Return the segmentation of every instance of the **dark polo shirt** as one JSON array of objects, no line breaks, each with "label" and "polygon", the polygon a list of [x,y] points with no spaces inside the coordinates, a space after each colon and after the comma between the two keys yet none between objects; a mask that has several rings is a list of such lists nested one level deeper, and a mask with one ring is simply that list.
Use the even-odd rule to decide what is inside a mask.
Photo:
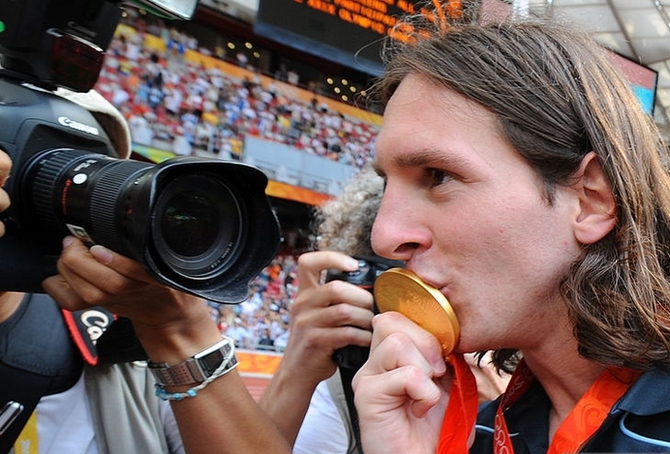
[{"label": "dark polo shirt", "polygon": [[[670,452],[670,373],[657,370],[652,370],[642,375],[621,399],[615,404],[610,413],[599,429],[588,441],[580,452],[601,453],[643,453]],[[544,454],[548,448],[548,419],[550,404],[548,397],[538,382],[537,382],[505,412],[505,417],[516,454]],[[469,454],[486,454],[493,453],[493,423],[499,399],[481,406],[477,420],[476,438]]]}]

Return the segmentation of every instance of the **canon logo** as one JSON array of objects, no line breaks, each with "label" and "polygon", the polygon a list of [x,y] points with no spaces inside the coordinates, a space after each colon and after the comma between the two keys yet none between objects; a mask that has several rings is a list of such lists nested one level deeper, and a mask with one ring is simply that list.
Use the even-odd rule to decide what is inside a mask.
[{"label": "canon logo", "polygon": [[95,310],[88,310],[83,313],[80,316],[81,321],[86,328],[86,330],[92,341],[95,344],[101,335],[102,335],[112,322],[108,316],[103,312]]},{"label": "canon logo", "polygon": [[77,122],[66,117],[63,116],[58,118],[58,122],[62,125],[73,129],[93,135],[99,135],[99,131],[96,127]]}]

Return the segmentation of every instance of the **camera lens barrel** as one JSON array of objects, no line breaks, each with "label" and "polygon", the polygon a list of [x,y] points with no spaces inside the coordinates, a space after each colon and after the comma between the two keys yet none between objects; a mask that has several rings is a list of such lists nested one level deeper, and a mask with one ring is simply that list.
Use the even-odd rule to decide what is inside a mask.
[{"label": "camera lens barrel", "polygon": [[108,247],[125,255],[130,255],[130,251],[125,244],[122,225],[123,221],[119,217],[119,202],[123,203],[123,195],[130,179],[134,178],[143,170],[149,168],[150,164],[137,161],[123,161],[103,155],[70,149],[57,149],[38,155],[35,160],[27,165],[25,182],[29,183],[27,189],[32,189],[28,205],[34,208],[34,218],[40,220],[41,226],[59,234],[73,234],[92,243],[94,237],[105,243]]},{"label": "camera lens barrel", "polygon": [[274,257],[280,241],[279,224],[264,193],[266,178],[259,170],[244,164],[187,158],[176,158],[157,165],[138,161],[117,159],[109,156],[75,149],[54,149],[33,155],[20,175],[21,223],[36,236],[51,236],[59,242],[64,235],[74,235],[90,244],[99,243],[119,253],[140,261],[154,275],[168,284],[216,302],[237,303],[248,296],[248,282]]}]

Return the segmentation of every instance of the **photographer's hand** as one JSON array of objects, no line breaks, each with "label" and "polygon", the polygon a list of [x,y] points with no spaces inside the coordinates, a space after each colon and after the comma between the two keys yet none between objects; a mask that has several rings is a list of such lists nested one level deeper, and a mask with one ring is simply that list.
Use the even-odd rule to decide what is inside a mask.
[{"label": "photographer's hand", "polygon": [[373,297],[371,293],[353,284],[342,281],[332,281],[326,284],[322,284],[322,273],[328,269],[338,269],[344,271],[353,271],[357,269],[357,261],[347,255],[330,251],[317,251],[301,255],[298,264],[299,291],[291,309],[290,335],[288,344],[279,367],[260,401],[261,407],[271,416],[290,442],[294,442],[309,405],[311,397],[318,383],[333,375],[337,367],[332,358],[335,350],[350,345],[369,346],[372,336],[371,329]]},{"label": "photographer's hand", "polygon": [[[57,265],[59,274],[43,281],[43,288],[64,308],[74,310],[95,306],[103,306],[115,313],[131,320],[140,341],[152,362],[180,363],[194,354],[219,342],[221,335],[204,302],[198,298],[162,285],[149,276],[138,263],[100,246],[89,248],[80,241],[73,238],[65,238],[63,251]],[[196,397],[171,402],[187,453],[211,453],[214,445],[218,453],[291,452],[283,437],[249,394],[237,371],[232,370],[199,391]]]},{"label": "photographer's hand", "polygon": [[370,357],[354,377],[355,403],[359,418],[364,452],[368,454],[397,452],[408,453],[436,453],[441,426],[448,402],[453,377],[447,370],[439,343],[434,336],[397,312],[386,312],[375,317],[373,321],[374,330]]},{"label": "photographer's hand", "polygon": [[[8,154],[1,150],[0,151],[0,188],[4,187],[6,181],[10,174],[12,163],[11,159]],[[4,189],[0,189],[0,212],[5,211],[10,205],[10,199],[8,194]],[[4,235],[5,231],[5,227],[4,223],[0,222],[0,236]]]}]

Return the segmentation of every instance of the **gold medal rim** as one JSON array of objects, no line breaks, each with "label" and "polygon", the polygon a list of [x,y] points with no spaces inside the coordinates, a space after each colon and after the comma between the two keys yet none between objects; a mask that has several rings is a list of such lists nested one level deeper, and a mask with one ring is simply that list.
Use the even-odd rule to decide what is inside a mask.
[{"label": "gold medal rim", "polygon": [[[393,284],[407,287],[406,282],[416,286],[430,297],[431,301],[437,302],[442,309],[451,328],[451,333],[444,333],[440,336],[433,332],[432,334],[436,336],[441,343],[445,356],[449,354],[456,344],[460,335],[460,331],[458,321],[455,312],[445,296],[440,291],[424,282],[413,271],[403,268],[392,268],[380,274],[375,281],[375,299],[378,307],[381,312],[397,310],[400,305],[394,302],[391,304],[386,304],[390,300],[379,297],[378,289],[383,288],[387,280],[392,279]],[[421,326],[425,327],[425,322],[420,318],[423,314],[404,313],[408,318]],[[400,277],[400,282],[396,279]]]}]

